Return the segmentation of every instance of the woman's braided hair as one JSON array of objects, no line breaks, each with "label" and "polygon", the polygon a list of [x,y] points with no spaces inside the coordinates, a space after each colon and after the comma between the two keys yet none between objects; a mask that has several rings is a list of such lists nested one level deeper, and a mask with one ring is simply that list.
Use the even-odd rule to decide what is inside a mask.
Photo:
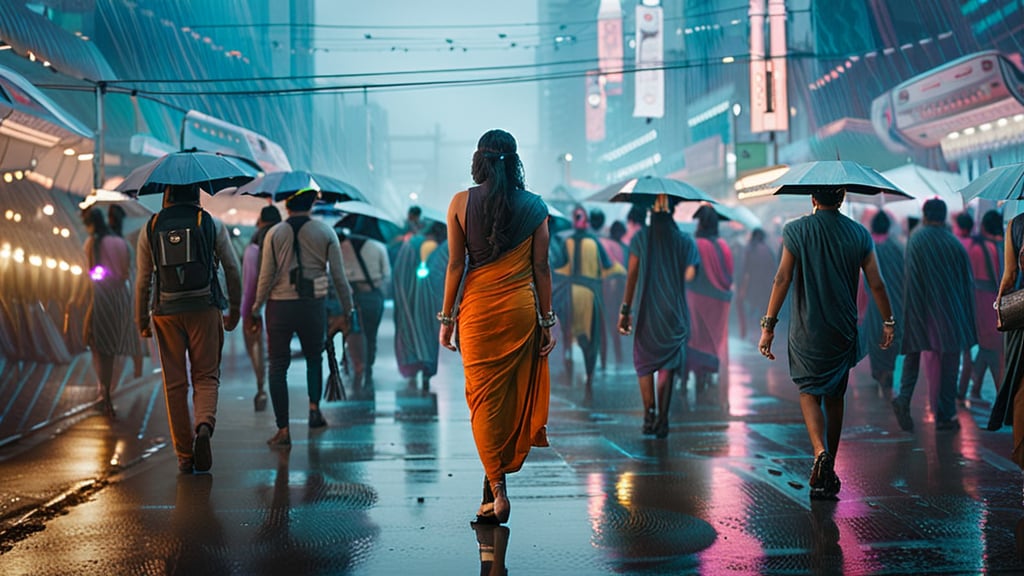
[{"label": "woman's braided hair", "polygon": [[517,145],[513,136],[506,131],[495,129],[487,132],[480,138],[472,162],[471,172],[474,182],[480,185],[486,184],[488,191],[484,204],[484,216],[483,229],[488,231],[487,240],[491,247],[493,256],[497,256],[502,250],[509,247],[513,216],[511,212],[511,193],[525,188],[524,170],[517,152]]}]

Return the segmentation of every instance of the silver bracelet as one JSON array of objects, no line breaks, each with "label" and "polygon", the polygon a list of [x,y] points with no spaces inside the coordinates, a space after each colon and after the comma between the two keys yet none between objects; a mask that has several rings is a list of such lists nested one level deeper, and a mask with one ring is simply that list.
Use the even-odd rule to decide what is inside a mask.
[{"label": "silver bracelet", "polygon": [[557,324],[558,320],[556,315],[553,310],[545,314],[540,317],[538,321],[540,326],[545,329],[550,328]]}]

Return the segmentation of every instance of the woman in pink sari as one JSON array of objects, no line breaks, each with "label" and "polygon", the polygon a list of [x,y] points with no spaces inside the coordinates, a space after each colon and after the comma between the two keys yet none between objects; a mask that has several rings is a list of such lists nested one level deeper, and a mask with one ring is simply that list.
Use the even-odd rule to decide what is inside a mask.
[{"label": "woman in pink sari", "polygon": [[712,375],[719,373],[723,360],[728,365],[728,322],[732,297],[733,269],[733,256],[726,242],[718,236],[719,217],[711,206],[706,205],[699,208],[693,216],[698,222],[695,236],[701,263],[696,277],[687,288],[687,299],[690,311],[691,330],[687,353],[687,370],[694,372],[696,379],[696,391],[703,391],[712,382]]}]

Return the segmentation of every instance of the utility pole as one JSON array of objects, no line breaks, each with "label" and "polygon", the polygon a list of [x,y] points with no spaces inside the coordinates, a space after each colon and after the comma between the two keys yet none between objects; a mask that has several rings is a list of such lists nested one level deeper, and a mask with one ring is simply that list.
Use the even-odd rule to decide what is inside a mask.
[{"label": "utility pole", "polygon": [[101,189],[105,180],[105,169],[104,165],[105,145],[104,99],[107,87],[106,82],[101,81],[97,83],[95,91],[97,122],[97,127],[94,140],[93,175],[93,189]]}]

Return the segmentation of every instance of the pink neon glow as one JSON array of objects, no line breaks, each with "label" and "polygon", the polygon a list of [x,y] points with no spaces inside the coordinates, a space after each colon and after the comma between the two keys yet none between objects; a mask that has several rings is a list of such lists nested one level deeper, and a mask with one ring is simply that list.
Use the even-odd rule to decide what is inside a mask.
[{"label": "pink neon glow", "polygon": [[96,281],[100,281],[106,278],[108,274],[108,272],[102,265],[98,265],[91,269],[89,273],[92,280]]}]

